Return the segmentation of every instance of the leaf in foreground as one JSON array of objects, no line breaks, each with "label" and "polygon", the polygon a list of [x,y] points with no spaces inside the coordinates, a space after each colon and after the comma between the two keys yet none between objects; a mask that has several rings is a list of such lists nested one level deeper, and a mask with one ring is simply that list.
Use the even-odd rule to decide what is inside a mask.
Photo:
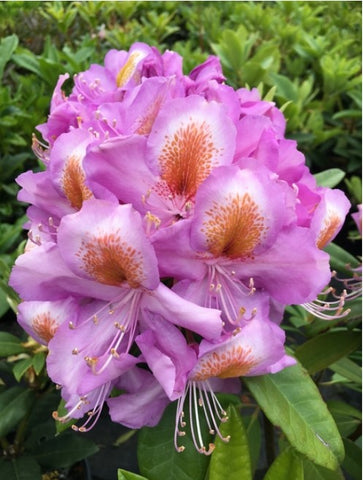
[{"label": "leaf in foreground", "polygon": [[[183,452],[179,453],[175,450],[173,438],[174,438],[175,412],[176,405],[173,403],[167,408],[162,418],[157,426],[152,428],[145,427],[138,433],[138,458],[140,473],[145,476],[150,480],[159,480],[163,479],[174,480],[204,480],[210,458],[197,452],[192,442],[189,431],[185,437],[180,437],[185,448]],[[202,425],[203,431],[208,432],[207,425]],[[186,408],[185,420],[188,420],[188,412]]]},{"label": "leaf in foreground", "polygon": [[266,415],[273,424],[280,427],[293,447],[314,462],[324,467],[335,470],[344,457],[344,447],[337,427],[318,389],[310,377],[299,364],[287,368],[275,374],[247,378],[243,379]]},{"label": "leaf in foreground", "polygon": [[263,480],[304,480],[304,476],[303,463],[300,457],[296,453],[293,448],[289,447],[282,452],[278,455],[270,467],[265,476]]},{"label": "leaf in foreground", "polygon": [[252,478],[250,453],[249,449],[248,440],[244,425],[241,417],[235,406],[230,405],[227,410],[228,421],[220,424],[220,431],[223,437],[230,436],[229,443],[223,442],[217,435],[215,442],[215,449],[212,455],[209,468],[209,480],[224,480],[228,477],[228,480],[251,480]]},{"label": "leaf in foreground", "polygon": [[118,469],[118,480],[148,480],[147,478],[139,475],[122,469]]}]

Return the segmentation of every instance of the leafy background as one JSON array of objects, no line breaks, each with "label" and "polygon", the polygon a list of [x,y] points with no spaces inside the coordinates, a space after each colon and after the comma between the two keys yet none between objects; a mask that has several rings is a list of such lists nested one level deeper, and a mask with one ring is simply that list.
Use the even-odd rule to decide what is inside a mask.
[{"label": "leafy background", "polygon": [[[271,480],[289,478],[312,480],[360,479],[361,432],[360,393],[361,389],[360,342],[361,303],[359,299],[349,305],[352,311],[343,321],[321,322],[298,307],[287,308],[285,325],[289,346],[301,363],[293,373],[247,380],[242,399],[234,399],[230,407],[237,443],[228,450],[219,445],[210,461],[187,453],[182,459],[162,444],[172,435],[172,407],[166,413],[158,429],[144,429],[138,436],[138,468],[136,462],[136,435],[104,420],[87,438],[67,429],[54,436],[55,427],[49,413],[58,407],[59,397],[44,371],[45,350],[25,336],[15,324],[17,297],[6,285],[10,269],[24,245],[25,206],[16,201],[17,186],[14,180],[21,171],[41,168],[31,151],[31,139],[37,125],[46,120],[51,95],[59,74],[66,72],[73,74],[88,68],[91,63],[101,63],[109,48],[128,49],[133,42],[142,41],[157,46],[160,50],[173,49],[183,55],[185,74],[213,53],[220,57],[228,83],[234,87],[258,87],[263,97],[275,101],[287,118],[287,137],[296,139],[313,173],[329,170],[319,176],[320,183],[344,189],[355,208],[361,201],[361,2],[142,2],[11,2],[0,2],[0,358],[0,441],[4,454],[0,456],[0,474],[1,478],[34,480],[52,478],[48,472],[56,468],[64,478],[75,478],[70,465],[90,455],[94,480],[116,478],[117,467],[124,468],[118,474],[121,480],[142,478],[127,471],[140,472],[148,479],[217,480],[224,478],[217,466],[231,467],[231,449],[236,450],[234,471],[243,471],[246,478]],[[348,218],[343,230],[329,250],[332,256],[332,267],[349,276],[346,264],[359,265],[360,246],[352,220]],[[327,448],[316,436],[315,425],[322,421],[332,444]],[[318,419],[312,420],[304,411],[316,404]],[[303,395],[303,408],[296,408],[296,398]],[[342,461],[342,436],[347,456]],[[189,463],[192,470],[179,468]]]}]

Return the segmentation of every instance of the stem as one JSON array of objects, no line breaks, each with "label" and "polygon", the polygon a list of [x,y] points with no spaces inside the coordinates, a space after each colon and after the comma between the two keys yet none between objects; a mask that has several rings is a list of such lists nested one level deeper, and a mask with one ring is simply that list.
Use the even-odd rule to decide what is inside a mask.
[{"label": "stem", "polygon": [[265,438],[265,442],[266,456],[268,467],[272,464],[275,458],[276,454],[275,450],[274,433],[274,429],[273,425],[268,419],[264,413],[263,416],[263,421]]}]

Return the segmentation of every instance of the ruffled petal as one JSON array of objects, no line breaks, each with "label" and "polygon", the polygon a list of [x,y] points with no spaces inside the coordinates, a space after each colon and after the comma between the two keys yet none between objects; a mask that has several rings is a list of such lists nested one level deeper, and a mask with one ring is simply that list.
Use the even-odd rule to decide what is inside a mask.
[{"label": "ruffled petal", "polygon": [[172,100],[161,109],[148,139],[148,157],[151,170],[160,176],[164,186],[165,194],[184,198],[186,202],[193,199],[199,186],[215,166],[231,163],[235,145],[235,127],[226,114],[223,106],[215,102],[208,102],[196,95],[192,95],[188,97]]},{"label": "ruffled petal", "polygon": [[94,280],[102,284],[113,286],[123,286],[127,285],[132,288],[144,287],[150,289],[156,288],[159,282],[157,260],[152,246],[144,233],[139,213],[130,205],[119,205],[101,200],[91,200],[85,202],[81,210],[75,214],[64,217],[61,222],[58,233],[58,239],[61,253],[67,264],[73,272],[81,277]]},{"label": "ruffled petal", "polygon": [[156,380],[154,376],[148,372],[136,367],[124,374],[116,385],[119,389],[124,389],[128,392],[116,397],[109,398],[107,402],[112,420],[129,428],[136,429],[146,426],[151,427],[157,425],[162,415],[165,408],[170,401],[161,386]]},{"label": "ruffled petal", "polygon": [[185,388],[189,372],[191,371],[195,364],[196,360],[196,354],[193,348],[187,345],[184,335],[175,326],[155,315],[150,317],[148,324],[148,329],[138,336],[135,340],[141,351],[149,367],[160,384],[164,389],[171,401],[181,396]]},{"label": "ruffled petal", "polygon": [[343,192],[339,190],[333,190],[325,188],[322,193],[322,198],[317,208],[314,213],[311,224],[311,228],[316,234],[318,247],[323,248],[334,239],[343,225],[347,214],[351,206],[349,201]]},{"label": "ruffled petal", "polygon": [[50,302],[48,301],[36,301],[22,302],[18,307],[18,321],[22,328],[40,344],[47,345],[51,339],[52,339],[58,328],[65,320],[69,321],[75,316],[77,316],[78,309],[78,305],[73,298],[68,298],[64,300]]},{"label": "ruffled petal", "polygon": [[316,247],[315,240],[310,230],[300,227],[291,227],[280,232],[271,248],[257,256],[234,266],[237,276],[247,279],[252,277],[256,287],[265,289],[274,299],[284,304],[301,304],[314,299],[329,282],[331,276],[328,255]]},{"label": "ruffled petal", "polygon": [[268,171],[262,170],[257,171],[241,170],[235,166],[217,168],[201,186],[196,197],[195,214],[192,224],[191,237],[191,244],[195,251],[206,252],[214,258],[241,259],[250,257],[266,249],[274,240],[278,231],[287,220],[287,211],[284,207],[286,203],[284,189],[279,186],[270,175]]}]

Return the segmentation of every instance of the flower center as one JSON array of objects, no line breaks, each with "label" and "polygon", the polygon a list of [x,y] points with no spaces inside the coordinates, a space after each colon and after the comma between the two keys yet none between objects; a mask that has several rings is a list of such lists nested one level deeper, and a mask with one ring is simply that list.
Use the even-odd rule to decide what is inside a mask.
[{"label": "flower center", "polygon": [[95,236],[88,240],[83,240],[77,256],[81,257],[83,264],[83,268],[88,274],[99,282],[107,285],[120,286],[126,281],[131,288],[138,288],[140,284],[144,279],[142,264],[142,257],[141,253],[121,239],[119,230],[116,232],[99,236]]},{"label": "flower center", "polygon": [[228,196],[224,204],[214,202],[212,207],[206,211],[206,217],[209,219],[204,222],[201,230],[206,236],[207,245],[210,253],[216,257],[225,256],[233,259],[238,258],[244,258],[250,256],[266,234],[265,219],[258,211],[258,207],[249,194],[246,193],[242,195],[237,194]]}]

